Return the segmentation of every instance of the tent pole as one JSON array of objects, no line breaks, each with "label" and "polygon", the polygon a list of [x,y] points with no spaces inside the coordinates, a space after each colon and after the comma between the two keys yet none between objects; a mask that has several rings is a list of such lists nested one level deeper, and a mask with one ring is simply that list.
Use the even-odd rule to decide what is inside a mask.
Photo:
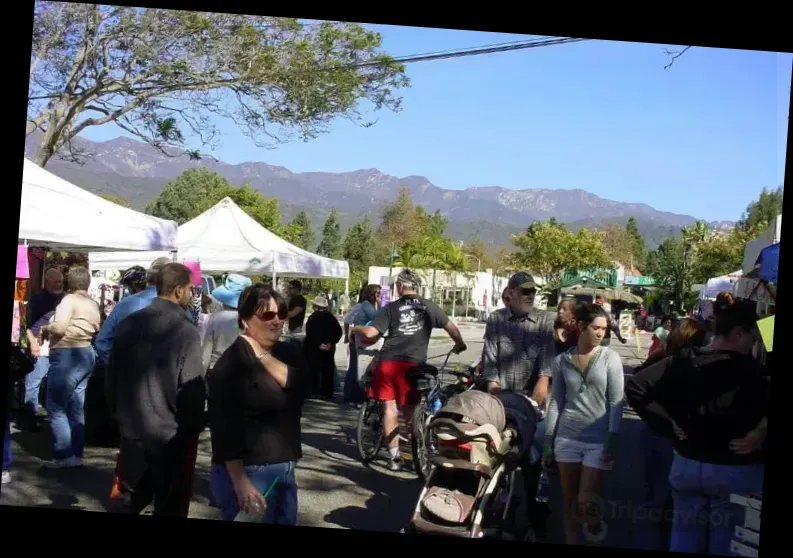
[{"label": "tent pole", "polygon": [[346,279],[345,280],[345,293],[349,298],[349,278],[348,278]]}]

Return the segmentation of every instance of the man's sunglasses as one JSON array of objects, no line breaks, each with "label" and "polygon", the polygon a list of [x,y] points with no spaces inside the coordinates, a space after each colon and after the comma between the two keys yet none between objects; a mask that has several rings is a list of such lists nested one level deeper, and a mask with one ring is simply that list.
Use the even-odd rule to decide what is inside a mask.
[{"label": "man's sunglasses", "polygon": [[285,320],[288,314],[287,310],[280,311],[276,312],[272,311],[267,311],[256,314],[262,321],[267,322],[274,320],[277,316],[281,320]]},{"label": "man's sunglasses", "polygon": [[523,296],[534,296],[536,293],[536,289],[531,288],[529,289],[521,289],[521,292]]}]

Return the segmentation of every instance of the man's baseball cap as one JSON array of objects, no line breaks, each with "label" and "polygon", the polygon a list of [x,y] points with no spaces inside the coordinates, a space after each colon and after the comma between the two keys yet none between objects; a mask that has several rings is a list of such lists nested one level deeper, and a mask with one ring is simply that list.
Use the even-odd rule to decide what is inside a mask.
[{"label": "man's baseball cap", "polygon": [[532,276],[526,272],[518,272],[511,277],[508,282],[508,288],[512,289],[516,288],[527,289],[537,289],[536,285]]},{"label": "man's baseball cap", "polygon": [[167,264],[173,263],[171,259],[167,257],[161,257],[154,260],[148,270],[149,274],[157,273],[163,269]]}]

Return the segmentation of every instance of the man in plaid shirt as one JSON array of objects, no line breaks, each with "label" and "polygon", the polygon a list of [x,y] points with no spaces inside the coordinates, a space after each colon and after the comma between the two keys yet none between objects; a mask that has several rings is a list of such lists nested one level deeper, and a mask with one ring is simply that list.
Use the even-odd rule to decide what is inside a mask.
[{"label": "man in plaid shirt", "polygon": [[[488,382],[488,390],[493,394],[503,389],[530,395],[542,409],[547,403],[552,359],[556,356],[553,335],[554,314],[536,309],[534,305],[537,288],[531,275],[521,271],[512,276],[507,284],[509,305],[491,314],[486,325],[482,363],[484,377]],[[528,519],[539,538],[545,538],[548,507],[535,501],[542,466],[540,462],[532,464],[530,460],[530,452],[525,452],[520,462],[526,491]]]}]

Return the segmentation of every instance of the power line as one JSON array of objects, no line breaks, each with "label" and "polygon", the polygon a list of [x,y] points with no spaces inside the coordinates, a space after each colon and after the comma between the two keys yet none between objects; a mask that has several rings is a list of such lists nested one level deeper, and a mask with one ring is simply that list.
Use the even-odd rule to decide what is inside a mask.
[{"label": "power line", "polygon": [[[551,38],[527,41],[521,41],[509,43],[503,43],[443,52],[427,53],[392,58],[394,62],[405,64],[419,62],[439,60],[504,52],[564,44],[589,40],[585,38]],[[382,63],[378,61],[372,61],[359,64],[359,67],[378,65]]]}]

